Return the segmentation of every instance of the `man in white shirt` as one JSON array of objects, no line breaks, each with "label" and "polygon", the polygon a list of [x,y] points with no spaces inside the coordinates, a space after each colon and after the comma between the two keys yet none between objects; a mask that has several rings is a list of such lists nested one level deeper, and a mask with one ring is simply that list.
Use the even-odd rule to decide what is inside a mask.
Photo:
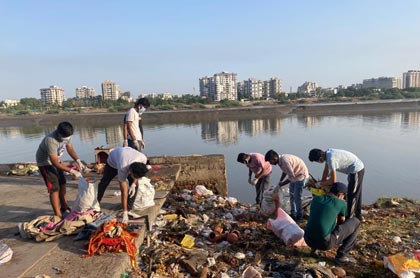
[{"label": "man in white shirt", "polygon": [[[120,185],[121,195],[121,201],[123,209],[123,223],[128,223],[128,211],[129,207],[128,202],[128,196],[131,200],[135,200],[137,189],[137,180],[145,176],[148,170],[146,166],[147,158],[144,154],[130,147],[118,147],[110,152],[107,162],[104,168],[103,176],[98,186],[98,194],[97,198],[100,203],[102,200],[105,190],[113,178],[118,175],[118,180]],[[126,183],[128,178],[129,184]]]},{"label": "man in white shirt", "polygon": [[319,187],[324,186],[331,185],[334,183],[338,182],[336,171],[346,174],[348,180],[347,203],[347,213],[348,217],[357,217],[360,221],[364,221],[361,214],[362,196],[362,184],[365,170],[363,162],[355,155],[348,151],[330,148],[325,151],[318,149],[312,149],[309,154],[309,160],[312,162],[325,163],[322,179],[318,184]]},{"label": "man in white shirt", "polygon": [[124,147],[128,146],[133,148],[139,151],[146,146],[144,142],[141,116],[146,110],[146,109],[150,107],[150,104],[147,98],[140,98],[134,103],[134,107],[128,110],[124,118],[124,129],[123,133],[124,139]]}]

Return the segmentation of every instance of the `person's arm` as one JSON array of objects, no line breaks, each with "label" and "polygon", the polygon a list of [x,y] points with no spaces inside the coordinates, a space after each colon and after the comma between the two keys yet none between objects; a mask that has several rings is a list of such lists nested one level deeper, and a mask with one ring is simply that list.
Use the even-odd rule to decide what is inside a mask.
[{"label": "person's arm", "polygon": [[337,220],[337,224],[341,224],[341,223],[345,222],[345,216],[341,215],[338,215]]},{"label": "person's arm", "polygon": [[262,166],[256,174],[255,172],[255,178],[258,179],[262,176],[263,172],[264,172]]},{"label": "person's arm", "polygon": [[250,180],[252,177],[252,173],[253,173],[249,168],[249,173],[248,174]]},{"label": "person's arm", "polygon": [[70,173],[71,169],[67,167],[60,163],[60,162],[59,158],[57,154],[51,154],[50,153],[49,158],[53,166],[58,169],[63,171],[68,172]]},{"label": "person's arm", "polygon": [[139,123],[139,128],[142,135],[142,140],[144,140],[144,132],[143,131],[142,120],[140,116]]},{"label": "person's arm", "polygon": [[329,172],[329,167],[326,161],[324,167],[324,168],[322,176],[322,179],[321,180],[323,181],[327,179]]},{"label": "person's arm", "polygon": [[321,186],[327,186],[331,185],[336,182],[337,182],[337,177],[336,170],[331,170],[331,171],[328,177],[324,180],[320,182]]},{"label": "person's arm", "polygon": [[124,180],[125,181],[120,182],[122,181],[118,182],[120,183],[121,196],[121,200],[123,211],[128,211],[128,207],[127,203],[128,199],[128,185],[126,181]]}]

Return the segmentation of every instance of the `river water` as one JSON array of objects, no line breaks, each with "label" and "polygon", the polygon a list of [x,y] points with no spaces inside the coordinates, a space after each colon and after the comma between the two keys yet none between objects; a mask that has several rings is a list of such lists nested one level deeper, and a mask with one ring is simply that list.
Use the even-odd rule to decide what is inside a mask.
[{"label": "river water", "polygon": [[[271,148],[280,153],[287,153],[299,156],[306,162],[311,174],[318,178],[322,176],[323,165],[309,162],[307,158],[309,150],[313,148],[325,149],[329,147],[348,150],[354,153],[364,162],[366,171],[363,187],[363,204],[369,204],[383,196],[402,196],[420,200],[420,162],[420,112],[404,112],[369,113],[343,116],[292,116],[277,118],[263,118],[251,120],[235,120],[199,123],[159,124],[147,125],[147,114],[144,127],[146,145],[145,152],[148,156],[206,154],[221,154],[225,155],[228,184],[228,194],[244,202],[253,203],[255,196],[254,188],[247,183],[248,172],[245,166],[236,162],[237,154],[241,152],[259,152],[264,154]],[[53,126],[46,128],[36,127],[20,127],[0,127],[0,163],[24,162],[35,161],[35,152],[42,138],[56,128]],[[76,130],[73,140],[74,147],[81,159],[90,162],[94,161],[94,148],[98,146],[114,147],[122,144],[122,127],[117,125],[107,125],[103,123],[86,127],[83,123],[73,122]],[[282,172],[276,165],[273,169],[273,182],[277,182]],[[338,173],[338,179],[346,183],[346,176]],[[66,154],[63,159],[70,159]]]}]

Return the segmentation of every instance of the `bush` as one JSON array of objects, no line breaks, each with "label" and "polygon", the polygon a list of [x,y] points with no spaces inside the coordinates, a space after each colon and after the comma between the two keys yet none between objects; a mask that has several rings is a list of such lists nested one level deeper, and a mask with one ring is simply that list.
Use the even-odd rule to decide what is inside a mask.
[{"label": "bush", "polygon": [[59,114],[59,110],[55,109],[51,109],[51,110],[46,111],[46,114]]}]

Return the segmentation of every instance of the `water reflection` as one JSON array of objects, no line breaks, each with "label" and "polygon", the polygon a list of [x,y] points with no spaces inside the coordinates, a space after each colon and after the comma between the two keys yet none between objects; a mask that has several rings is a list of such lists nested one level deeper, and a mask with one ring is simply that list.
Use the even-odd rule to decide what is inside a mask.
[{"label": "water reflection", "polygon": [[105,134],[106,142],[108,146],[114,146],[122,144],[123,140],[123,127],[121,126],[113,126],[111,127],[106,127],[105,130]]},{"label": "water reflection", "polygon": [[297,116],[297,120],[300,124],[306,128],[314,128],[320,125],[321,121],[322,121],[322,117],[318,116]]}]

